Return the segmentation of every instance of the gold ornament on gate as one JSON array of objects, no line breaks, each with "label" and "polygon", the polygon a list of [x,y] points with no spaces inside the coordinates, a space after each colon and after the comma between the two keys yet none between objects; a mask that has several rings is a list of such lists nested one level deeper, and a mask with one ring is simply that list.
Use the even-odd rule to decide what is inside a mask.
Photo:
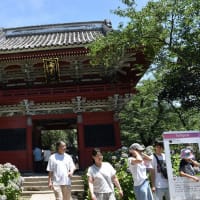
[{"label": "gold ornament on gate", "polygon": [[46,82],[56,82],[54,81],[58,82],[60,79],[59,64],[58,58],[50,58],[46,59],[43,59],[44,66],[44,70],[46,79]]}]

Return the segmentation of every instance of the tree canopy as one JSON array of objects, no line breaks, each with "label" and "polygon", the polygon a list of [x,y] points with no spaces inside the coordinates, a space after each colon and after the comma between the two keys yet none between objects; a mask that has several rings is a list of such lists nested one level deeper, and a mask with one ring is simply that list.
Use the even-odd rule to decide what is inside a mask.
[{"label": "tree canopy", "polygon": [[133,49],[136,51],[142,51],[151,65],[150,70],[152,79],[142,82],[137,86],[138,92],[121,113],[123,137],[141,141],[145,144],[149,144],[164,131],[171,130],[175,130],[200,129],[199,125],[200,93],[199,87],[200,81],[200,18],[200,0],[165,0],[149,1],[145,7],[140,10],[136,10],[136,4],[134,0],[120,0],[125,4],[126,9],[118,8],[113,13],[129,20],[127,24],[120,24],[118,30],[108,33],[107,37],[100,38],[89,46],[91,57],[94,65],[100,64],[112,70],[116,70],[127,49]]},{"label": "tree canopy", "polygon": [[125,107],[120,113],[122,136],[122,142],[126,145],[130,145],[131,141],[136,141],[142,143],[146,146],[154,143],[156,138],[161,138],[161,134],[165,131],[190,130],[199,130],[200,128],[199,120],[200,114],[198,110],[194,108],[186,110],[181,106],[175,102],[166,101],[159,98],[160,92],[162,89],[162,84],[158,84],[157,79],[153,80],[145,80],[137,86],[137,93],[129,103]]},{"label": "tree canopy", "polygon": [[129,22],[124,26],[119,24],[119,30],[111,32],[105,38],[100,38],[89,46],[90,54],[94,64],[100,64],[106,67],[116,69],[117,65],[124,56],[126,49],[130,48],[136,51],[143,51],[145,55],[146,59],[150,61],[156,70],[162,70],[161,80],[163,85],[163,89],[160,93],[160,99],[178,100],[185,108],[200,107],[200,98],[199,100],[200,91],[198,87],[200,80],[199,75],[200,71],[199,67],[200,59],[200,31],[199,27],[200,15],[200,0],[165,0],[149,1],[145,7],[138,11],[134,0],[121,0],[127,7],[124,9],[118,8],[113,12],[120,16],[128,18]]}]

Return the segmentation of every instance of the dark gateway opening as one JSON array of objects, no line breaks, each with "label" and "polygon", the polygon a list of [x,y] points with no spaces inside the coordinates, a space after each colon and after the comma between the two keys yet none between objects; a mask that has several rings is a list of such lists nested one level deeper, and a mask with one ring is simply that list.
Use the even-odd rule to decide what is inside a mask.
[{"label": "dark gateway opening", "polygon": [[112,124],[103,124],[101,125],[85,125],[84,128],[84,134],[85,146],[88,147],[106,147],[115,146],[115,139],[114,128]]},{"label": "dark gateway opening", "polygon": [[2,151],[19,150],[25,150],[26,148],[26,129],[18,128],[20,129],[0,129],[0,150]]}]

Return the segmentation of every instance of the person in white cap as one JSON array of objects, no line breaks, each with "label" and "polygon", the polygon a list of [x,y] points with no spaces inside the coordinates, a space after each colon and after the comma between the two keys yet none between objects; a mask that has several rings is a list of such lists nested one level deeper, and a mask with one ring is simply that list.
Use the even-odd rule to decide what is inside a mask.
[{"label": "person in white cap", "polygon": [[194,167],[200,167],[200,163],[198,163],[198,162],[194,160],[194,155],[190,149],[186,148],[187,149],[182,149],[181,152],[181,161],[179,166],[179,170],[180,176],[189,178],[197,182],[199,182],[199,179],[196,175],[195,177],[196,173]]},{"label": "person in white cap", "polygon": [[134,186],[134,190],[136,198],[136,200],[153,200],[152,192],[150,187],[147,175],[145,161],[151,161],[151,157],[143,153],[145,148],[141,145],[137,143],[133,143],[129,148],[129,151],[131,155],[132,156],[128,158],[128,163],[129,169],[133,177]]}]

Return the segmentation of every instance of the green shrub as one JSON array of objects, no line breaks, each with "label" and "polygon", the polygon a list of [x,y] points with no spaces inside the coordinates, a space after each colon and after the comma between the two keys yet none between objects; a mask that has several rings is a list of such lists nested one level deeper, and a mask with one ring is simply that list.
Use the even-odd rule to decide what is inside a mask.
[{"label": "green shrub", "polygon": [[3,164],[5,165],[0,164],[0,200],[18,200],[21,192],[22,179],[18,170],[15,166],[9,163]]},{"label": "green shrub", "polygon": [[175,154],[171,155],[171,159],[173,171],[173,176],[179,176],[179,171],[180,159],[180,155],[177,153],[173,153]]}]

